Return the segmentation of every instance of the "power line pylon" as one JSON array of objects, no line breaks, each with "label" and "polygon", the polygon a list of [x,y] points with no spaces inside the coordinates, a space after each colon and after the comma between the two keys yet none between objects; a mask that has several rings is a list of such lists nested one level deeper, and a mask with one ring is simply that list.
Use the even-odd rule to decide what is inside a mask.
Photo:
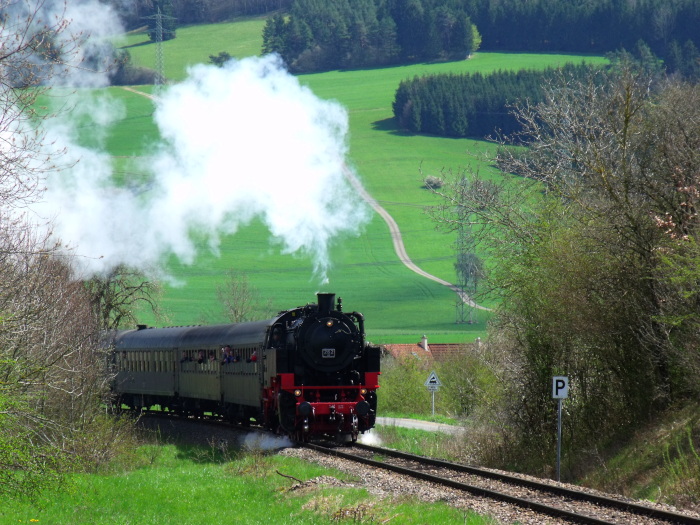
[{"label": "power line pylon", "polygon": [[156,44],[155,59],[155,86],[158,87],[165,84],[164,63],[163,38],[163,20],[175,20],[175,18],[164,14],[161,11],[158,6],[156,14],[142,18],[149,20],[155,20],[156,25],[155,28]]}]

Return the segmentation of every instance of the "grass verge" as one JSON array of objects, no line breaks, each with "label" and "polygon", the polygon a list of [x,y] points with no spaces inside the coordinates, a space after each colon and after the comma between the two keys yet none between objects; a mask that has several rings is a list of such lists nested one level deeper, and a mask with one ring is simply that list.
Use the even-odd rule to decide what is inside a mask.
[{"label": "grass verge", "polygon": [[492,521],[441,503],[428,504],[409,498],[377,500],[349,476],[292,458],[255,451],[226,451],[168,445],[148,445],[137,450],[138,464],[98,475],[78,475],[73,477],[70,489],[62,494],[50,494],[33,503],[19,502],[0,502],[0,522],[5,523],[42,523],[51,525],[174,523],[189,525],[224,523],[318,524],[343,522],[360,523],[466,523],[474,525],[486,524]]}]

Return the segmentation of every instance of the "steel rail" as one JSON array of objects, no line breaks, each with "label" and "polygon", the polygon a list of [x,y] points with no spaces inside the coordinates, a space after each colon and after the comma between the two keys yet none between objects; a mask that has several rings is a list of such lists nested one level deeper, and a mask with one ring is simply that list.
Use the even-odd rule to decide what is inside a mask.
[{"label": "steel rail", "polygon": [[356,443],[352,446],[375,453],[412,461],[480,476],[554,494],[625,511],[656,519],[659,519],[681,524],[700,525],[700,519],[678,513],[650,507],[632,502],[576,490],[567,487],[526,479],[506,473],[497,472],[479,467],[457,464],[437,459],[419,456],[399,451]]},{"label": "steel rail", "polygon": [[[378,454],[416,462],[426,465],[455,470],[537,490],[631,513],[674,523],[700,525],[700,519],[677,513],[650,508],[645,506],[561,487],[524,479],[475,467],[465,466],[397,451],[360,444],[353,444],[354,447]],[[612,522],[595,517],[577,513],[528,499],[514,496],[493,490],[439,477],[434,475],[344,452],[338,448],[332,448],[306,443],[304,445],[314,450],[378,468],[391,471],[492,499],[505,502],[550,516],[567,519],[579,523],[595,525],[611,525]]]}]

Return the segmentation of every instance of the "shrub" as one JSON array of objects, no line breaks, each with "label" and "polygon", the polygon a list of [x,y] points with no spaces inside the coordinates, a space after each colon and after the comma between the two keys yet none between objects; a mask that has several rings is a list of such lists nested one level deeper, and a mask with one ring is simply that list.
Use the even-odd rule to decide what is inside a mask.
[{"label": "shrub", "polygon": [[431,175],[424,178],[424,189],[438,189],[443,186],[444,182],[441,177]]}]

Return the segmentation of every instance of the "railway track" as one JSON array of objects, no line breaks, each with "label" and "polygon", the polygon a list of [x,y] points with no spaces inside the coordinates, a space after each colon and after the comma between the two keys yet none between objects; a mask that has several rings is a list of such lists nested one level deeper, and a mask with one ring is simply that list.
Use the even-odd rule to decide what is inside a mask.
[{"label": "railway track", "polygon": [[372,446],[356,444],[351,447],[340,447],[306,444],[305,446],[316,451],[444,486],[478,496],[514,505],[543,515],[576,523],[603,525],[618,524],[700,524],[699,518],[644,505],[634,501],[614,498],[573,489],[556,484],[533,481],[512,475],[480,468],[461,465]]},{"label": "railway track", "polygon": [[[401,475],[429,483],[425,487],[442,487],[464,495],[455,497],[467,500],[476,497],[488,501],[505,503],[542,518],[516,519],[506,518],[506,522],[539,523],[565,522],[602,525],[619,524],[700,524],[700,518],[664,509],[660,506],[641,504],[637,501],[593,493],[550,482],[537,481],[498,471],[452,463],[358,443],[348,446],[305,444],[295,450],[309,449],[314,452],[371,467],[378,471],[389,472],[384,477],[397,475],[397,483],[405,485]],[[173,437],[186,435],[206,447],[213,442],[242,442],[247,439],[251,446],[271,449],[289,447],[292,443],[284,444],[284,438],[258,430],[248,439],[244,429],[228,425],[216,420],[193,420],[169,417],[163,414],[146,414],[142,421],[151,421],[151,425],[160,426],[159,433]],[[498,508],[498,503],[481,505],[481,513],[489,513],[489,508]],[[333,464],[333,468],[345,468]],[[303,458],[313,462],[313,458]],[[357,467],[360,472],[365,467]]]}]

